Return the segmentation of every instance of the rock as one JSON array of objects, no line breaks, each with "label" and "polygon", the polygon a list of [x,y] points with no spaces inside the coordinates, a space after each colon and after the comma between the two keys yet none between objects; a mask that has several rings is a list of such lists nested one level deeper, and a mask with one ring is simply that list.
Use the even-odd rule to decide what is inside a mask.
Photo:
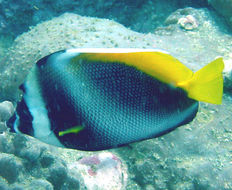
[{"label": "rock", "polygon": [[38,161],[39,156],[40,158],[41,152],[41,147],[39,146],[35,146],[37,145],[34,146],[29,148],[29,147],[22,149],[20,151],[18,155],[18,156],[27,160],[31,163],[33,164],[34,162]]},{"label": "rock", "polygon": [[59,162],[57,162],[49,168],[49,173],[50,173],[47,179],[47,180],[51,182],[55,188],[59,189],[63,185],[67,178],[67,170],[66,166],[65,166],[61,163]]},{"label": "rock", "polygon": [[15,150],[15,146],[14,148],[13,143],[10,142],[9,144],[9,141],[10,139],[7,132],[3,132],[5,133],[0,134],[0,152],[11,154],[14,154]]},{"label": "rock", "polygon": [[13,142],[12,142],[15,148],[16,152],[15,154],[17,155],[20,154],[20,151],[25,148],[26,148],[27,144],[28,138],[27,139],[24,135],[20,134],[15,134],[14,139],[13,137]]},{"label": "rock", "polygon": [[46,151],[44,151],[41,156],[40,159],[41,166],[44,168],[50,167],[55,161],[56,157],[55,159],[55,156],[54,156],[50,153]]},{"label": "rock", "polygon": [[7,131],[8,128],[7,127],[5,123],[6,122],[0,122],[0,134],[1,134],[6,131]]},{"label": "rock", "polygon": [[3,190],[8,190],[9,188],[6,180],[0,176],[0,189]]},{"label": "rock", "polygon": [[[8,48],[12,45],[14,38],[11,38],[13,37],[8,34],[4,35],[2,35],[4,34],[0,32],[0,62],[4,62],[4,57],[7,51],[7,47]],[[1,21],[1,14],[0,16],[0,23]],[[1,70],[3,68],[0,68],[0,72]]]},{"label": "rock", "polygon": [[1,102],[0,105],[0,121],[6,121],[13,115],[14,111],[14,107],[12,103],[8,101],[3,101],[5,102]]},{"label": "rock", "polygon": [[27,189],[30,190],[36,190],[34,189],[39,190],[52,190],[54,189],[51,183],[50,184],[47,180],[37,179],[38,180],[33,180],[31,183],[29,188]]},{"label": "rock", "polygon": [[78,176],[76,176],[68,175],[65,183],[62,185],[61,190],[71,189],[76,190],[80,189],[80,179],[78,179]]},{"label": "rock", "polygon": [[224,16],[227,20],[227,21],[230,25],[232,28],[232,1],[230,0],[208,0],[208,3],[220,14]]},{"label": "rock", "polygon": [[224,78],[224,82],[225,86],[224,88],[225,90],[230,92],[231,94],[232,92],[232,53],[231,53],[224,59],[225,67],[223,72]]},{"label": "rock", "polygon": [[22,168],[22,163],[14,156],[9,154],[1,153],[0,154],[0,175],[8,181],[8,183],[14,183],[17,179],[23,167]]},{"label": "rock", "polygon": [[[58,157],[57,151],[57,147],[52,147],[30,137],[22,135],[6,132],[0,136],[0,189],[22,189],[49,189],[75,190],[80,188],[78,187],[84,187],[83,183],[80,185],[81,178],[79,174],[73,175],[72,174],[71,170],[67,169],[66,161]],[[68,155],[77,158],[77,151],[72,153],[68,153]],[[59,155],[65,154],[62,149],[58,151]]]},{"label": "rock", "polygon": [[24,185],[20,184],[17,184],[17,183],[13,185],[12,186],[10,189],[11,190],[25,190],[26,187]]},{"label": "rock", "polygon": [[88,190],[89,189],[98,189],[105,190],[109,189],[120,190],[125,188],[127,183],[127,171],[126,167],[122,164],[121,160],[115,155],[109,152],[101,152],[103,153],[96,154],[82,158],[79,162],[69,164],[68,167],[70,170],[74,170],[78,171],[81,175]]}]

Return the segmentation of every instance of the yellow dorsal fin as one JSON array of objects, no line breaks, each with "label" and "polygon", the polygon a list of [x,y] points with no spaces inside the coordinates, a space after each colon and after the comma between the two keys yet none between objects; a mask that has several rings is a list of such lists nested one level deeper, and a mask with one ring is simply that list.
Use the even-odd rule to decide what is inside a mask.
[{"label": "yellow dorsal fin", "polygon": [[222,58],[219,58],[212,62],[195,73],[194,73],[188,68],[178,60],[172,56],[166,53],[156,51],[152,52],[147,52],[146,51],[142,52],[112,53],[83,53],[76,57],[76,59],[84,59],[91,62],[99,61],[107,63],[112,63],[119,62],[129,66],[132,66],[141,71],[165,83],[184,89],[187,93],[189,98],[200,101],[216,104],[221,104],[222,100],[223,88],[223,79],[222,72],[224,65]]},{"label": "yellow dorsal fin", "polygon": [[82,126],[76,126],[71,128],[70,128],[63,131],[59,131],[58,135],[61,136],[63,136],[67,134],[73,133],[77,134],[78,133],[85,128]]},{"label": "yellow dorsal fin", "polygon": [[84,59],[88,61],[93,62],[100,61],[108,64],[118,62],[122,63],[126,65],[134,67],[139,70],[163,82],[169,84],[173,84],[175,87],[178,82],[184,81],[189,79],[193,76],[193,72],[178,60],[172,56],[166,53],[156,51],[152,52],[146,52],[112,53],[84,53],[76,57],[76,59]]},{"label": "yellow dorsal fin", "polygon": [[198,101],[201,101],[214,104],[221,104],[222,102],[223,88],[223,78],[222,73],[224,66],[223,59],[221,58],[217,58],[217,59],[213,61],[195,73],[194,74],[192,78],[190,80],[178,83],[177,86],[182,88],[186,90],[188,94],[188,98],[189,97]]}]

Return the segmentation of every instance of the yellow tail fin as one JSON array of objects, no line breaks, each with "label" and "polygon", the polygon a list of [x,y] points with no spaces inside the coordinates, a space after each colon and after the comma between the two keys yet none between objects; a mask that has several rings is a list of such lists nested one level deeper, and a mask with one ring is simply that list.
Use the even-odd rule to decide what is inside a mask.
[{"label": "yellow tail fin", "polygon": [[192,78],[188,81],[182,82],[178,84],[176,84],[180,87],[181,87],[187,91],[189,97],[198,101],[201,101],[214,104],[221,104],[222,102],[223,88],[223,79],[222,72],[224,68],[223,58],[218,58],[207,65],[195,73],[194,74]]}]

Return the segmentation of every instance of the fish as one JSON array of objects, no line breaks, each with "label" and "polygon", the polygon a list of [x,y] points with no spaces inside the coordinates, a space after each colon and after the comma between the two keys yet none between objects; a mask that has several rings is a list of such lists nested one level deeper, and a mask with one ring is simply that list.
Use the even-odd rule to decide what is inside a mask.
[{"label": "fish", "polygon": [[89,151],[95,151],[115,148],[127,145],[131,143],[161,136],[172,131],[178,127],[189,123],[194,119],[198,111],[199,102],[205,102],[213,104],[221,104],[223,92],[223,78],[222,73],[224,66],[223,60],[220,56],[195,73],[170,54],[164,51],[154,49],[100,48],[91,48],[81,49],[77,48],[59,51],[48,55],[36,62],[23,84],[19,87],[23,93],[23,97],[17,104],[15,115],[7,123],[11,131],[32,136],[48,144],[60,147]]}]

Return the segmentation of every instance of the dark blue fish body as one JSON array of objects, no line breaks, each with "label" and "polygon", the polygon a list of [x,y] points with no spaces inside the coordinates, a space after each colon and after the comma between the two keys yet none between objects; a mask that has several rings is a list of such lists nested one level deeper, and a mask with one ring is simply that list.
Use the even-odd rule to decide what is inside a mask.
[{"label": "dark blue fish body", "polygon": [[98,60],[94,61],[82,57],[78,59],[79,53],[68,53],[65,51],[60,51],[46,57],[38,61],[25,82],[21,87],[24,92],[23,99],[18,104],[14,121],[13,127],[16,132],[20,132],[28,134],[50,144],[81,150],[100,150],[113,148],[125,145],[129,143],[151,138],[157,137],[173,130],[179,126],[189,123],[195,116],[198,110],[198,101],[189,98],[185,90],[165,83],[131,66],[126,65],[119,62],[114,62],[107,64],[103,61]]}]

